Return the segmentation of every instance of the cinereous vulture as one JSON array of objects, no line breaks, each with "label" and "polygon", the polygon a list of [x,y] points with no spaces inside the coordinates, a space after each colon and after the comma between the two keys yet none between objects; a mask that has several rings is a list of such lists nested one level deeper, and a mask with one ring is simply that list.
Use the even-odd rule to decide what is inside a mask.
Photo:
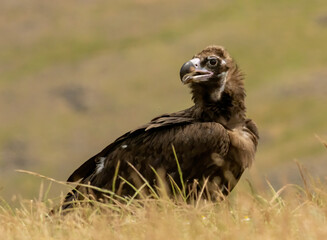
[{"label": "cinereous vulture", "polygon": [[168,194],[176,193],[176,189],[182,189],[184,184],[184,191],[187,197],[193,190],[204,193],[200,197],[216,201],[222,196],[226,196],[236,185],[245,169],[250,166],[254,158],[259,137],[256,125],[252,120],[246,117],[244,78],[237,65],[226,50],[219,46],[208,46],[181,66],[180,75],[181,82],[190,88],[194,105],[184,110],[168,114],[164,114],[153,119],[148,123],[121,136],[97,154],[88,160],[72,173],[67,182],[74,182],[79,181],[79,185],[67,195],[62,206],[62,210],[73,207],[75,201],[84,199],[85,194],[89,194],[97,200],[105,201],[110,195],[84,185],[89,185],[115,192],[119,196],[128,197],[135,195],[135,190],[143,186],[143,192],[151,193],[149,186],[158,191],[159,181],[166,182],[165,186]]}]

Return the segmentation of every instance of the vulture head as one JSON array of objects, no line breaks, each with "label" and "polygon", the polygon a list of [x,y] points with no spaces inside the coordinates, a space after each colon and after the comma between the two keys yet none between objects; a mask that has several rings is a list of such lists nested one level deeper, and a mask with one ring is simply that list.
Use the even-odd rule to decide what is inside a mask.
[{"label": "vulture head", "polygon": [[191,88],[193,101],[194,101],[197,108],[197,113],[203,115],[203,111],[209,114],[214,113],[215,117],[219,116],[219,118],[223,117],[227,122],[231,120],[234,122],[242,122],[245,117],[245,104],[244,106],[245,93],[243,80],[243,76],[239,70],[237,65],[226,50],[222,47],[213,45],[207,47],[199,53],[195,55],[192,59],[183,64],[180,71],[180,76],[182,83],[187,85]]},{"label": "vulture head", "polygon": [[[235,64],[234,62],[228,53],[223,47],[219,46],[208,46],[203,50],[199,53],[195,55],[192,59],[183,64],[180,71],[180,77],[183,84],[189,85],[191,89],[195,90],[197,89],[207,91],[211,98],[206,100],[216,101],[220,100],[222,93],[225,89],[226,83],[229,77],[229,72],[235,68]],[[206,96],[201,90],[200,94],[202,96]]]},{"label": "vulture head", "polygon": [[201,84],[210,83],[219,83],[223,82],[226,76],[231,60],[228,53],[221,47],[215,46],[211,46],[206,48],[202,51],[196,55],[188,62],[184,63],[180,71],[180,76],[181,80],[184,84],[195,83],[203,83]]}]

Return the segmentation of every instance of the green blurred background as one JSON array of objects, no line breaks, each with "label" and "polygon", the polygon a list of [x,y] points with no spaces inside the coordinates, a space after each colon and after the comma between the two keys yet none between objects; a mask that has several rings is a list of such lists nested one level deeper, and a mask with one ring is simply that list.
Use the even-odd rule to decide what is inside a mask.
[{"label": "green blurred background", "polygon": [[[1,0],[0,7],[0,196],[10,201],[12,197],[34,198],[38,196],[41,179],[36,177],[15,172],[14,169],[25,169],[64,181],[75,168],[122,134],[148,121],[154,116],[164,113],[177,111],[192,105],[189,90],[181,84],[178,76],[181,65],[206,46],[212,44],[224,45],[246,74],[248,116],[256,121],[260,129],[261,139],[255,163],[245,177],[253,179],[260,185],[265,176],[275,185],[298,180],[298,174],[293,159],[297,159],[307,167],[312,175],[324,179],[327,168],[327,152],[314,135],[327,139],[327,5],[326,0],[276,0],[272,1],[246,0],[182,0],[124,0],[120,1],[90,0],[71,1],[13,0]],[[55,185],[49,196],[58,196],[62,188]]]}]

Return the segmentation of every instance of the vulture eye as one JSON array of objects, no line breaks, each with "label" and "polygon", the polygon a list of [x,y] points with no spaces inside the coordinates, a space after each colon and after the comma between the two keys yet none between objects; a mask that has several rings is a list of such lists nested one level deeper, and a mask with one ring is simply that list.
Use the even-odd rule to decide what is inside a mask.
[{"label": "vulture eye", "polygon": [[208,57],[208,60],[207,65],[210,67],[216,67],[218,64],[218,59],[216,57],[212,56],[213,57]]}]

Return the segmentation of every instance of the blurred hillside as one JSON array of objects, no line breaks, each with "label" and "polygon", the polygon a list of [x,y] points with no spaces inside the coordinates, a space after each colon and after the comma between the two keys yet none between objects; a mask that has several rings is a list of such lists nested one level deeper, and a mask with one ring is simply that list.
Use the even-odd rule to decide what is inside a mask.
[{"label": "blurred hillside", "polygon": [[[246,74],[248,116],[256,121],[262,134],[256,161],[249,175],[277,178],[292,177],[292,160],[297,159],[310,169],[313,175],[323,177],[327,168],[326,151],[314,135],[327,139],[327,4],[325,0],[306,1],[302,0],[274,1],[242,0],[228,1],[217,0],[193,1],[125,0],[121,1],[89,0],[77,1],[1,0],[0,12],[0,196],[10,199],[13,194],[29,198],[36,197],[41,179],[14,172],[14,169],[26,169],[64,181],[74,169],[122,134],[148,121],[159,114],[180,110],[191,105],[189,90],[180,83],[178,73],[182,64],[207,45],[216,44],[225,46]],[[61,190],[55,188],[51,196],[55,196]]]}]

